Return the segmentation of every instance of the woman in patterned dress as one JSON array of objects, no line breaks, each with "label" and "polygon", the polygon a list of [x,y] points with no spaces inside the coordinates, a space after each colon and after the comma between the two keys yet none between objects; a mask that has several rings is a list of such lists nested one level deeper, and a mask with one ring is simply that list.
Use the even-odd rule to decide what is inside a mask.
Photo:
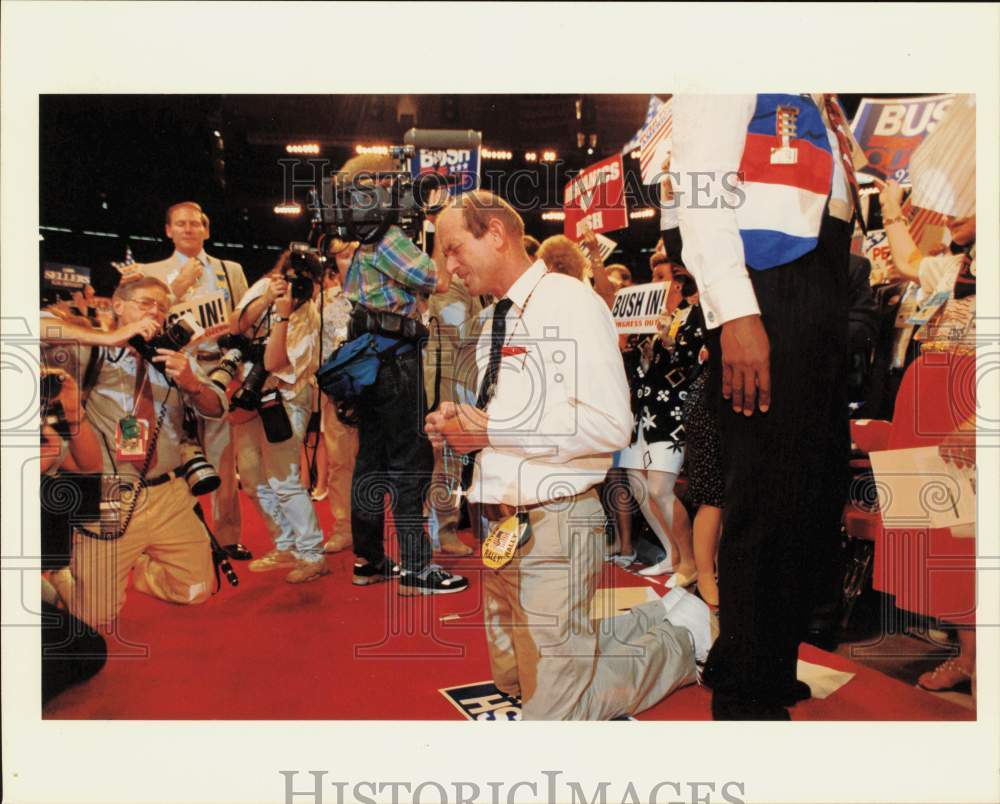
[{"label": "woman in patterned dress", "polygon": [[670,261],[664,257],[653,269],[653,281],[669,281],[661,331],[624,356],[630,387],[635,426],[632,444],[617,455],[615,466],[627,469],[630,486],[644,516],[666,551],[666,557],[658,563],[639,572],[643,575],[662,575],[673,571],[666,587],[691,585],[697,578],[691,539],[673,534],[674,486],[683,463],[685,443],[683,409],[688,389],[698,370],[698,357],[704,342],[705,330],[700,308],[685,299],[696,292],[694,284],[680,266],[677,278],[673,278]]}]

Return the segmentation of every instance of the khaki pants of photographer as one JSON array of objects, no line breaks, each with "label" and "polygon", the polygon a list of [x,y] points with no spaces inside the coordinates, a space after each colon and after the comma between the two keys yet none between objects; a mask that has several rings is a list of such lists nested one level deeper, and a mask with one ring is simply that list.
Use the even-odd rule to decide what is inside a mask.
[{"label": "khaki pants of photographer", "polygon": [[[130,571],[136,589],[166,601],[181,604],[202,603],[210,597],[215,583],[208,532],[194,510],[196,502],[183,479],[175,479],[162,485],[142,490],[134,513],[124,536],[119,540],[103,541],[75,533],[71,563],[74,586],[70,607],[73,614],[94,627],[106,626],[116,618],[124,604]],[[122,500],[123,517],[128,508],[129,500]]]},{"label": "khaki pants of photographer", "polygon": [[358,450],[358,429],[339,421],[333,404],[326,394],[321,394],[322,431],[327,454],[328,468],[326,486],[328,490],[330,507],[334,522],[330,540],[336,544],[348,547],[352,546],[351,527],[351,491],[354,468]]}]

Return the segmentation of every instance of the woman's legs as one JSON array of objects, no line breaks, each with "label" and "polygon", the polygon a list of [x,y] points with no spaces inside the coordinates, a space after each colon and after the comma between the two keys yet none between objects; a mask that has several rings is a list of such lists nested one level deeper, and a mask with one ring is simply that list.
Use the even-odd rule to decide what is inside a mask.
[{"label": "woman's legs", "polygon": [[662,518],[667,536],[670,541],[675,559],[673,563],[674,577],[667,583],[668,587],[677,585],[688,586],[696,579],[696,569],[691,528],[674,528],[674,510],[676,500],[674,490],[677,474],[669,472],[649,470],[647,474],[647,483],[649,488],[651,505]]},{"label": "woman's legs", "polygon": [[718,586],[716,578],[716,559],[721,531],[721,522],[722,512],[720,508],[709,505],[700,505],[694,520],[694,555],[697,572],[699,593],[705,602],[712,606],[719,606]]},{"label": "woman's legs", "polygon": [[[673,489],[677,474],[666,472],[632,469],[627,470],[631,490],[647,522],[658,538],[667,554],[664,560],[640,572],[647,575],[661,575],[672,571],[675,557],[680,553],[679,545],[675,545],[671,532],[674,498]],[[693,556],[689,554],[690,571],[694,571]]]}]

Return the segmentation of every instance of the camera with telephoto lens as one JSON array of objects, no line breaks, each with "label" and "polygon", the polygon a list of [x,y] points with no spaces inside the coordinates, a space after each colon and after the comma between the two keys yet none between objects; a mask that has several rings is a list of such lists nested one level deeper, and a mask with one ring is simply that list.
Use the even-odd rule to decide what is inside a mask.
[{"label": "camera with telephoto lens", "polygon": [[177,473],[184,478],[192,494],[196,496],[201,496],[215,491],[221,484],[221,479],[212,464],[208,462],[200,443],[186,443],[181,445],[181,464]]},{"label": "camera with telephoto lens", "polygon": [[282,268],[282,276],[290,284],[293,301],[296,307],[309,300],[313,297],[315,286],[321,283],[326,267],[326,258],[316,249],[305,242],[292,242],[289,246],[289,255]]},{"label": "camera with telephoto lens", "polygon": [[167,323],[164,327],[163,332],[148,341],[144,340],[141,335],[135,335],[127,342],[142,358],[162,372],[161,364],[153,362],[153,358],[157,356],[157,349],[166,349],[174,351],[180,351],[185,347],[196,337],[200,336],[204,330],[199,326],[190,313],[186,313],[176,319]]},{"label": "camera with telephoto lens", "polygon": [[250,341],[245,335],[223,335],[218,340],[219,347],[224,351],[220,360],[208,375],[210,381],[222,390],[226,390],[232,381],[239,376],[244,363],[251,363],[251,369],[231,398],[230,409],[241,409],[255,412],[259,407],[263,385],[269,374],[264,367],[263,359],[265,343]]}]

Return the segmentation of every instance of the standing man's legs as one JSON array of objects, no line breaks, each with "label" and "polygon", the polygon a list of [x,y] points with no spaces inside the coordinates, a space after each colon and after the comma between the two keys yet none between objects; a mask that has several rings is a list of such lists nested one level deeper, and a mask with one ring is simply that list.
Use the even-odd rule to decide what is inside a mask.
[{"label": "standing man's legs", "polygon": [[[825,225],[820,247],[789,265],[751,274],[770,344],[772,403],[769,412],[748,417],[734,413],[719,391],[720,370],[713,371],[714,388],[709,392],[718,400],[725,475],[724,538],[720,547],[720,636],[709,658],[704,680],[713,688],[713,714],[720,719],[786,719],[799,642],[811,602],[817,555],[824,553],[830,537],[835,536],[841,485],[836,479],[846,470],[846,444],[837,407],[843,391],[843,348],[846,335],[846,232],[834,222]],[[712,349],[717,362],[719,348]]]}]

